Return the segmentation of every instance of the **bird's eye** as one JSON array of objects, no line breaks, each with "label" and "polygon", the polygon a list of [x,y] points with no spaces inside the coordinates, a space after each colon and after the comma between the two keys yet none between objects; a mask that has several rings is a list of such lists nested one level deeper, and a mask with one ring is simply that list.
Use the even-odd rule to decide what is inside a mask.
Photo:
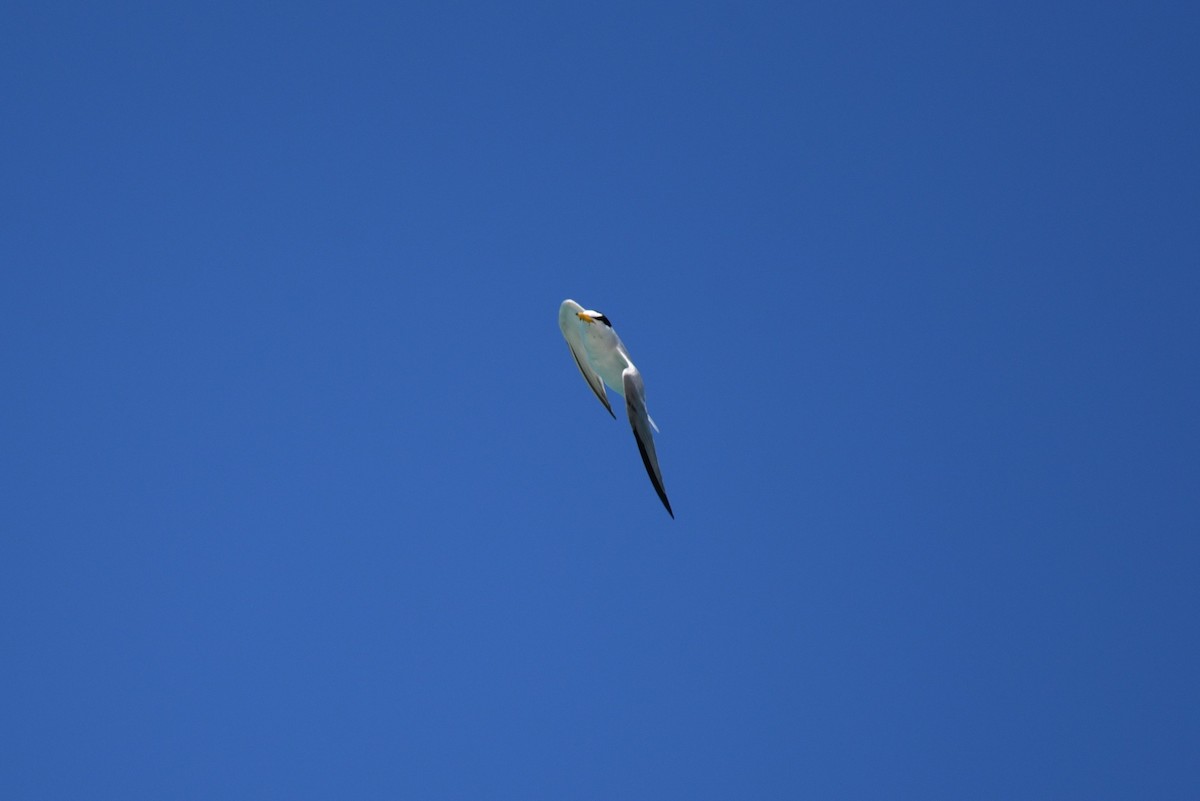
[{"label": "bird's eye", "polygon": [[596,315],[594,319],[598,320],[607,326],[611,328],[612,326],[610,322],[606,316],[602,315]]}]

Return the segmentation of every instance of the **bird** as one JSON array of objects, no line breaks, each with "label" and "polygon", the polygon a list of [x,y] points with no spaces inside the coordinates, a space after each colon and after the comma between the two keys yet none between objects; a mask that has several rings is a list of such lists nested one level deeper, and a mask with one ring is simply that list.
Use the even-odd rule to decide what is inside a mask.
[{"label": "bird", "polygon": [[674,515],[664,487],[651,431],[659,431],[647,410],[643,379],[606,315],[594,310],[585,309],[573,299],[565,299],[559,308],[559,324],[576,364],[591,389],[612,416],[616,417],[605,390],[606,385],[625,399],[626,410],[643,463],[658,496],[673,520]]}]

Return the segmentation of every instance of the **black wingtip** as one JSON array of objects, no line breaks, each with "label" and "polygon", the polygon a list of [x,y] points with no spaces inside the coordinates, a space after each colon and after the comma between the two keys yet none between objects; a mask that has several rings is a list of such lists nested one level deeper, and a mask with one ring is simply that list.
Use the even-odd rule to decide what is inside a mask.
[{"label": "black wingtip", "polygon": [[635,440],[645,467],[658,496],[673,520],[674,515],[664,489],[662,485],[656,476],[644,444],[636,429],[634,431]]}]

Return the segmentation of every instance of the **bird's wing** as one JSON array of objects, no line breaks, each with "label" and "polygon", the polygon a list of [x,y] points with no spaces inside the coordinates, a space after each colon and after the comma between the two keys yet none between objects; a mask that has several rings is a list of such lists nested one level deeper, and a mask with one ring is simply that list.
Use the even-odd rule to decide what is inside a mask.
[{"label": "bird's wing", "polygon": [[582,340],[582,326],[587,325],[576,316],[585,310],[573,300],[567,299],[561,304],[559,314],[559,324],[574,359],[581,373],[593,391],[615,420],[615,415],[607,397],[602,378],[589,364]]},{"label": "bird's wing", "polygon": [[627,412],[639,451],[648,474],[659,497],[669,514],[675,518],[664,488],[653,441],[650,422],[645,402],[643,381],[635,367],[631,366],[623,371],[622,376]]}]

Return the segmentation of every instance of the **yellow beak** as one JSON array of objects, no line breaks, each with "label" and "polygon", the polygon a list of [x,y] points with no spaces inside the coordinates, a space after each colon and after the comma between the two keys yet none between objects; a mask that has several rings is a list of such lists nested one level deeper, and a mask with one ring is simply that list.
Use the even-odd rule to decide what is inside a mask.
[{"label": "yellow beak", "polygon": [[577,313],[577,317],[581,320],[590,324],[594,323],[595,321],[592,317],[585,313],[581,312]]}]

